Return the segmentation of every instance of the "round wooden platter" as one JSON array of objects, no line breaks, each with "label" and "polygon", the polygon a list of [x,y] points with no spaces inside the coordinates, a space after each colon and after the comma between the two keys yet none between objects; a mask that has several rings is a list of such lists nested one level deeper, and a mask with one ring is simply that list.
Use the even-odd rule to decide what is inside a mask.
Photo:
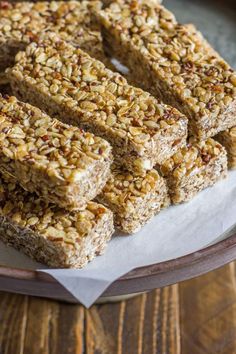
[{"label": "round wooden platter", "polygon": [[[161,287],[192,278],[210,271],[236,259],[236,234],[228,238],[204,249],[180,258],[161,263],[135,269],[119,279],[109,286],[102,296],[102,300],[108,297],[113,297],[146,291]],[[218,51],[236,68],[236,55],[235,44],[236,28],[235,24],[236,16],[236,4],[235,0],[211,0],[207,1],[203,0],[165,0],[164,5],[174,12],[179,20],[183,23],[194,23],[203,32]],[[42,272],[8,268],[0,266],[0,290],[30,295],[50,298],[72,302],[78,302],[66,289],[51,276]]]},{"label": "round wooden platter", "polygon": [[[198,276],[220,267],[236,259],[236,233],[228,238],[197,252],[175,259],[169,261],[135,269],[114,282],[102,295],[101,299],[107,299],[109,296],[109,301],[118,296],[146,291],[169,285]],[[67,290],[50,275],[37,271],[0,267],[0,290],[29,295],[50,298],[71,302],[78,302]]]}]

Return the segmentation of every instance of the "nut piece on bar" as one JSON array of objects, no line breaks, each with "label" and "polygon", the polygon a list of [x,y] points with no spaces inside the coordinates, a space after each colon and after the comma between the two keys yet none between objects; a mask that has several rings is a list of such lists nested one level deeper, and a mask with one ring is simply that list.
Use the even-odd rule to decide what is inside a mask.
[{"label": "nut piece on bar", "polygon": [[159,176],[158,172],[155,170],[148,171],[144,176],[140,176],[134,175],[114,165],[112,167],[112,174],[101,194],[97,198],[97,200],[108,207],[114,214],[114,220],[115,226],[124,232],[130,234],[139,231],[142,226],[163,208],[169,206],[169,196],[167,190],[166,184],[163,178]]},{"label": "nut piece on bar", "polygon": [[236,125],[236,74],[233,70],[213,49],[193,26],[179,24],[171,13],[162,6],[149,1],[135,0],[131,1],[117,0],[104,9],[97,12],[97,18],[101,23],[106,49],[111,54],[130,69],[130,75],[136,84],[144,89],[149,91],[155,96],[172,105],[187,115],[191,134],[202,140],[215,135],[219,132]]},{"label": "nut piece on bar", "polygon": [[92,202],[88,203],[85,210],[81,211],[67,211],[44,201],[33,194],[28,193],[8,179],[7,180],[0,178],[0,240],[22,251],[36,261],[44,263],[51,267],[68,268],[80,268],[84,266],[96,256],[102,254],[114,231],[112,213],[102,205]]},{"label": "nut piece on bar", "polygon": [[227,177],[227,156],[224,147],[217,142],[210,138],[206,139],[208,140],[192,144],[190,142],[188,146],[181,149],[162,165],[157,167],[161,175],[166,179],[172,203],[176,204],[190,200],[199,192],[205,188],[211,186],[221,179]]},{"label": "nut piece on bar", "polygon": [[220,133],[214,137],[214,138],[222,144],[225,148],[227,152],[228,162],[228,167],[231,169],[235,169],[236,167],[236,126],[225,131]]},{"label": "nut piece on bar", "polygon": [[16,64],[8,73],[13,91],[16,96],[43,109],[51,116],[56,116],[66,123],[77,125],[106,139],[113,145],[115,158],[121,165],[125,165],[129,170],[138,171],[149,170],[157,163],[161,163],[171,156],[182,146],[186,145],[187,127],[187,118],[174,108],[159,102],[147,92],[129,85],[122,76],[109,70],[99,61],[92,58],[83,51],[59,39],[52,32],[47,39],[38,43],[32,43],[27,47],[25,52],[19,52],[16,57]]},{"label": "nut piece on bar", "polygon": [[0,1],[0,71],[14,64],[14,58],[18,51],[24,49],[26,45],[42,36],[42,34],[50,30],[58,34],[64,40],[70,42],[86,51],[92,56],[108,64],[109,60],[104,53],[100,28],[93,20],[93,11],[100,9],[101,5],[100,1],[94,0],[83,0],[81,1],[43,1],[34,3],[32,2],[20,2],[16,3],[5,1]]},{"label": "nut piece on bar", "polygon": [[62,207],[73,209],[77,209],[84,208],[89,200],[92,200],[103,188],[110,174],[111,154],[111,147],[109,143],[102,139],[75,127],[66,125],[55,119],[53,119],[38,109],[28,104],[20,102],[14,97],[4,98],[0,96],[0,167],[1,171],[4,175],[11,176],[12,180],[17,181],[26,190],[30,192],[35,192],[47,201],[55,203]]}]

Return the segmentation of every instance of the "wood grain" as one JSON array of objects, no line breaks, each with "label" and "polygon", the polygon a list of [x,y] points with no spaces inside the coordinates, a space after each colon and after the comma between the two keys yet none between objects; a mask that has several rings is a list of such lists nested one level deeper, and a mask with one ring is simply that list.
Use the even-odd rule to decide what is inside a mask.
[{"label": "wood grain", "polygon": [[236,273],[235,264],[231,263],[223,268],[200,277],[183,283],[146,293],[126,301],[112,304],[96,305],[87,310],[81,306],[26,296],[4,293],[0,293],[0,354],[236,354]]},{"label": "wood grain", "polygon": [[178,309],[179,305],[178,298],[178,285],[154,291],[148,294],[143,294],[132,299],[118,303],[93,306],[90,310],[86,310],[81,306],[68,304],[25,296],[0,293],[0,354],[7,354],[114,354],[180,354],[180,342]]},{"label": "wood grain", "polygon": [[165,353],[176,354],[180,354],[178,303],[178,285],[154,291],[148,294],[146,293],[129,300],[114,304],[107,304],[99,306],[93,306],[90,310],[86,310],[86,332],[87,336],[86,341],[86,354],[104,353],[113,354],[113,353],[120,354],[160,354]]},{"label": "wood grain", "polygon": [[181,330],[181,335],[182,349],[183,353],[204,354],[232,354],[236,353],[236,291],[235,264],[232,263],[225,267],[201,277],[192,280],[184,283],[180,287]]},{"label": "wood grain", "polygon": [[28,297],[16,295],[2,294],[0,298],[0,353],[3,354],[13,353],[16,354],[24,354],[25,331],[26,329],[28,306]]}]

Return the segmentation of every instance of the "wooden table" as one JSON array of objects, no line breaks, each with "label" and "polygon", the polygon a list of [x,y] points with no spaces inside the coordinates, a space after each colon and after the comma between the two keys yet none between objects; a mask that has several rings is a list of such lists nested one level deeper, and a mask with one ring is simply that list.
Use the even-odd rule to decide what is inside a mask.
[{"label": "wooden table", "polygon": [[231,264],[208,274],[183,283],[144,294],[129,300],[114,304],[97,305],[88,310],[80,306],[19,295],[0,293],[0,354],[143,354],[236,354],[236,280],[235,263]]}]

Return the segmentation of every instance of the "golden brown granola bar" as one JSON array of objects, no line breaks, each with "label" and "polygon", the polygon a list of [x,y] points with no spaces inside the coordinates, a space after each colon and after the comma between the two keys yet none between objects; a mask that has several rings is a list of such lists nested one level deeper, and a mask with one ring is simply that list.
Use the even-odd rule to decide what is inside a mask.
[{"label": "golden brown granola bar", "polygon": [[90,133],[87,133],[78,128],[66,125],[57,120],[50,117],[37,108],[25,103],[20,102],[14,97],[4,98],[0,96],[0,164],[1,172],[5,175],[10,175],[12,179],[18,181],[23,188],[30,192],[35,192],[47,201],[56,203],[60,206],[75,209],[79,209],[85,207],[87,201],[92,200],[103,188],[110,174],[111,154],[111,148],[108,142]]},{"label": "golden brown granola bar", "polygon": [[226,177],[227,173],[227,156],[224,147],[214,140],[210,138],[208,140],[192,144],[191,143],[186,147],[182,148],[162,165],[157,167],[163,177],[166,179],[171,201],[175,204],[191,200],[196,194],[205,188],[211,186],[221,179]]},{"label": "golden brown granola bar", "polygon": [[0,1],[0,72],[6,68],[11,66],[14,62],[14,57],[18,51],[22,49],[33,40],[41,37],[46,32],[50,30],[56,32],[63,39],[83,49],[96,58],[103,61],[109,66],[110,61],[105,55],[103,50],[102,39],[99,26],[93,20],[93,10],[100,9],[101,5],[100,1],[94,0],[83,0],[79,1],[55,1],[27,2],[19,2],[15,3],[6,1]]},{"label": "golden brown granola bar", "polygon": [[97,12],[97,17],[101,22],[107,50],[124,64],[128,66],[134,82],[141,87],[182,111],[189,119],[189,126],[191,133],[199,139],[205,139],[236,124],[236,74],[230,66],[218,55],[194,28],[188,25],[182,25],[177,22],[173,14],[160,5],[148,1],[136,0],[131,1],[119,0],[111,3],[109,7]]},{"label": "golden brown granola bar", "polygon": [[27,47],[25,52],[20,52],[16,57],[16,65],[8,72],[14,94],[19,97],[47,111],[49,115],[58,117],[67,123],[77,125],[105,138],[113,145],[115,158],[120,165],[124,165],[130,170],[144,171],[152,168],[156,162],[160,163],[172,155],[182,146],[186,144],[187,126],[187,118],[172,107],[160,103],[148,93],[140,89],[130,86],[122,76],[107,69],[104,65],[81,50],[60,40],[52,34],[47,40],[37,43],[32,43]]},{"label": "golden brown granola bar", "polygon": [[0,240],[22,251],[35,260],[46,264],[51,267],[62,268],[80,268],[84,266],[96,256],[102,254],[114,231],[112,213],[102,205],[93,202],[89,202],[85,210],[70,212],[48,203],[40,199],[34,194],[30,194],[11,181],[0,178]]},{"label": "golden brown granola bar", "polygon": [[215,136],[215,139],[221,143],[225,148],[227,152],[228,162],[228,167],[231,169],[235,169],[236,167],[236,127],[234,127],[222,132]]},{"label": "golden brown granola bar", "polygon": [[114,214],[114,222],[116,227],[122,231],[130,234],[136,232],[156,214],[164,207],[169,206],[169,197],[164,179],[160,177],[156,170],[149,171],[143,176],[134,175],[131,173],[114,165],[112,167],[112,174],[101,194],[97,198],[97,200],[108,207]]}]

